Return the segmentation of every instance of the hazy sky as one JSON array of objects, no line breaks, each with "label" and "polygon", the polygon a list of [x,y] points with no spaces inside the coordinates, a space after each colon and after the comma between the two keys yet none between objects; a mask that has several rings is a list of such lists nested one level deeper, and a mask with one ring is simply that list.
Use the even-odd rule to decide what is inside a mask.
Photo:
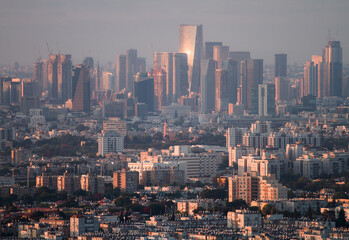
[{"label": "hazy sky", "polygon": [[310,59],[311,55],[320,54],[329,37],[329,29],[333,39],[340,40],[343,50],[343,63],[349,63],[349,0],[193,0],[126,0],[122,1],[110,0],[61,0],[57,1],[43,0],[0,0],[0,64],[8,64],[17,61],[21,64],[31,64],[36,58],[39,50],[42,58],[47,58],[48,54],[47,43],[52,52],[71,53],[74,64],[80,63],[84,56],[91,56],[103,65],[109,61],[115,62],[117,53],[124,53],[127,48],[137,48],[139,56],[147,57],[147,65],[152,65],[152,45],[155,51],[178,51],[178,30],[180,24],[203,24],[204,41],[222,41],[224,45],[228,45],[231,51],[244,50],[251,51],[252,58],[263,58],[266,64],[273,63],[275,53],[288,53],[288,63],[296,62],[301,64]]}]

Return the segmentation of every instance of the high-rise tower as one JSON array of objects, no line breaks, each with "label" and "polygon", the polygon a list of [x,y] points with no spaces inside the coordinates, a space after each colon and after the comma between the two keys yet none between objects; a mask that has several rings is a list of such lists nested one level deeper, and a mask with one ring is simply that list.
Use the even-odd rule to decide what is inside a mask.
[{"label": "high-rise tower", "polygon": [[135,49],[128,49],[126,52],[126,78],[127,76],[126,85],[126,89],[132,92],[133,82],[134,81],[133,76],[134,75],[138,72],[138,66],[137,50]]},{"label": "high-rise tower", "polygon": [[78,65],[72,69],[72,110],[75,111],[80,111],[89,112],[90,110],[90,68],[82,65]]},{"label": "high-rise tower", "polygon": [[188,68],[189,66],[188,72],[189,92],[199,92],[200,88],[201,60],[203,56],[203,32],[202,25],[180,25],[179,32],[179,53],[187,53],[188,64]]},{"label": "high-rise tower", "polygon": [[317,87],[318,72],[317,65],[313,64],[315,63],[311,61],[307,61],[305,64],[304,69],[303,92],[303,96],[311,95],[316,96],[317,96],[317,92],[318,86]]},{"label": "high-rise tower", "polygon": [[116,64],[116,74],[117,82],[116,91],[119,92],[123,89],[126,88],[126,55],[117,55]]},{"label": "high-rise tower", "polygon": [[323,82],[324,96],[342,96],[342,49],[339,41],[329,41],[325,48],[323,50]]},{"label": "high-rise tower", "polygon": [[287,54],[275,54],[275,77],[287,77]]}]

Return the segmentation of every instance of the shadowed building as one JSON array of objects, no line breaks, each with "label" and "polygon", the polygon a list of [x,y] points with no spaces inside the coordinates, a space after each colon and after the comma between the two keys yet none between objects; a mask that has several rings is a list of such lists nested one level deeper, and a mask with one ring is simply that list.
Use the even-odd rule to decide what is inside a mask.
[{"label": "shadowed building", "polygon": [[117,55],[116,66],[116,72],[117,82],[116,91],[119,92],[123,89],[126,88],[126,55]]},{"label": "shadowed building", "polygon": [[73,68],[72,85],[72,110],[75,111],[80,111],[89,112],[90,110],[90,73],[89,68],[82,65],[77,65],[77,66]]},{"label": "shadowed building", "polygon": [[275,77],[279,77],[279,76],[283,77],[287,77],[287,54],[275,54]]}]

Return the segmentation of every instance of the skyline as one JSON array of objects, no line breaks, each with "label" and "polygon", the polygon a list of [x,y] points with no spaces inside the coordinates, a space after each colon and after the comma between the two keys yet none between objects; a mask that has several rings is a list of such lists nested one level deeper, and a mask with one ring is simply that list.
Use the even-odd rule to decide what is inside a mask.
[{"label": "skyline", "polygon": [[49,53],[45,42],[54,53],[71,54],[75,65],[82,62],[83,57],[90,56],[103,65],[109,62],[115,63],[116,54],[122,54],[128,49],[133,48],[138,49],[138,55],[146,57],[149,66],[151,65],[153,52],[177,52],[179,48],[178,44],[179,28],[180,24],[202,24],[204,42],[211,41],[222,41],[224,45],[229,46],[231,51],[250,51],[253,59],[264,59],[266,64],[273,64],[274,54],[279,53],[286,53],[289,59],[288,64],[298,63],[302,64],[310,60],[312,55],[320,55],[328,40],[330,30],[332,39],[341,41],[343,52],[343,63],[348,64],[349,33],[345,25],[348,18],[346,14],[349,9],[349,1],[319,1],[313,0],[305,2],[299,0],[295,1],[277,1],[267,0],[262,3],[258,1],[234,1],[206,2],[196,1],[185,2],[181,0],[175,2],[150,1],[114,2],[105,0],[96,2],[92,1],[49,1],[37,0],[28,2],[3,0],[0,4],[0,30],[2,34],[2,39],[0,43],[0,64],[11,64],[17,61],[22,65],[31,65],[37,57],[39,47],[41,58],[47,58]]}]

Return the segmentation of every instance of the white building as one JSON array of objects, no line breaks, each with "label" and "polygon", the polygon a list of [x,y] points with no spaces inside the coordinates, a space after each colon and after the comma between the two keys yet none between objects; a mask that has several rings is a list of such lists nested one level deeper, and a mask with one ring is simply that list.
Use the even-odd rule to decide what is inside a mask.
[{"label": "white building", "polygon": [[236,163],[238,162],[238,158],[239,159],[243,156],[247,156],[255,153],[255,149],[252,147],[250,147],[238,145],[239,146],[234,147],[230,147],[228,148],[229,156],[229,166],[231,167]]},{"label": "white building", "polygon": [[124,137],[115,131],[105,131],[103,130],[101,134],[98,134],[98,155],[104,156],[109,153],[115,153],[122,152],[124,147]]},{"label": "white building", "polygon": [[244,228],[247,226],[256,227],[260,227],[261,225],[261,215],[260,213],[247,210],[237,210],[234,212],[228,212],[227,215],[227,227],[230,228]]},{"label": "white building", "polygon": [[70,219],[70,236],[73,237],[77,237],[84,233],[93,233],[98,231],[99,225],[98,221],[96,217],[91,215],[73,215]]},{"label": "white building", "polygon": [[245,156],[241,157],[238,161],[238,175],[241,176],[245,173],[248,172],[256,172],[258,176],[268,176],[272,174],[278,179],[280,179],[280,164],[281,166],[279,159],[267,159],[259,156],[249,155],[250,156]]},{"label": "white building", "polygon": [[246,128],[237,128],[231,127],[233,128],[228,128],[227,132],[226,133],[226,147],[234,147],[243,143],[243,138],[244,134],[249,130]]}]

